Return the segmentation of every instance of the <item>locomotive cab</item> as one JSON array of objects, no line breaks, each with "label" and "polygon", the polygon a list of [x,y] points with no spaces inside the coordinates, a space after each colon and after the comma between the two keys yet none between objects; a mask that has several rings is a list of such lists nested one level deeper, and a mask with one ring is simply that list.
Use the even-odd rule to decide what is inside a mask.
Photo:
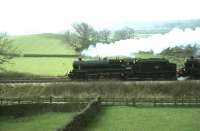
[{"label": "locomotive cab", "polygon": [[192,57],[188,59],[187,59],[185,63],[184,71],[185,75],[192,77],[198,77],[199,79],[200,75],[200,58],[196,58]]}]

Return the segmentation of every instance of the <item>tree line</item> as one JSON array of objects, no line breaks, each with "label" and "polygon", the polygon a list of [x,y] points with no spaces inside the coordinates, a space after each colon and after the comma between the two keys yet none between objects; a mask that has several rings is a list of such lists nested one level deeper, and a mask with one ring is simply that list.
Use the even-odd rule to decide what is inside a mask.
[{"label": "tree line", "polygon": [[111,31],[107,29],[104,29],[99,31],[94,29],[91,25],[90,25],[86,23],[82,22],[80,23],[76,23],[72,25],[74,31],[68,30],[65,32],[65,38],[66,42],[70,44],[77,52],[81,52],[82,50],[86,49],[91,45],[97,43],[108,43],[120,40],[129,39],[134,38],[134,33],[135,33],[134,29],[127,27],[125,27],[121,29],[115,31]]},{"label": "tree line", "polygon": [[183,46],[169,47],[168,48],[163,50],[160,54],[164,56],[168,56],[179,57],[183,58],[193,56],[200,56],[200,51],[199,53],[200,49],[200,45],[198,44],[192,44],[194,45],[188,44],[187,46]]}]

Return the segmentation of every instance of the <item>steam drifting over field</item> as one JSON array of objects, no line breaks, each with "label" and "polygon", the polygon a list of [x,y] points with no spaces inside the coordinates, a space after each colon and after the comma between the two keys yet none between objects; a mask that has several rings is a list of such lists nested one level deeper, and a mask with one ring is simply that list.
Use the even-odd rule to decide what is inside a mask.
[{"label": "steam drifting over field", "polygon": [[82,52],[83,55],[95,57],[100,57],[119,56],[124,56],[133,57],[135,52],[136,53],[139,51],[148,51],[152,50],[155,53],[159,53],[164,49],[171,47],[179,46],[183,45],[184,46],[190,44],[199,44],[200,42],[200,28],[197,28],[193,30],[191,29],[187,29],[183,30],[176,28],[165,34],[156,34],[151,36],[147,38],[135,39],[130,39],[117,41],[113,43],[108,44],[104,43],[96,43],[96,46],[92,45],[87,49]]}]

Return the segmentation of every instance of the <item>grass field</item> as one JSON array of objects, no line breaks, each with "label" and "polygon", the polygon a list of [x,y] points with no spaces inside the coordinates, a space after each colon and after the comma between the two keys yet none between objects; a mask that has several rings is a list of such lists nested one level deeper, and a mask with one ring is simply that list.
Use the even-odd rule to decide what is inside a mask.
[{"label": "grass field", "polygon": [[11,116],[5,117],[0,116],[0,131],[55,131],[55,129],[60,128],[66,124],[67,122],[71,120],[74,114],[75,113],[56,113],[50,112],[48,113],[41,114],[39,115],[27,116],[23,117],[15,118]]},{"label": "grass field", "polygon": [[[50,58],[46,57],[46,58],[31,57],[27,58],[21,57],[20,58],[16,58],[12,59],[10,64],[4,63],[6,64],[4,64],[0,66],[9,71],[23,73],[28,73],[32,75],[53,76],[64,76],[64,74],[68,71],[72,69],[72,65],[73,61],[77,58]],[[64,36],[60,34],[35,34],[37,35],[33,35],[19,36],[11,37],[13,41],[12,40],[12,45],[17,51],[17,53],[24,54],[73,54],[77,54],[72,47],[64,42]],[[154,54],[148,53],[139,53],[135,54],[136,59],[137,58],[161,58],[162,56]],[[165,58],[169,59],[171,62],[178,63],[178,67],[182,67],[183,65],[184,59],[174,58],[168,57],[166,56]]]},{"label": "grass field", "polygon": [[10,61],[10,63],[5,63],[3,66],[6,70],[11,71],[23,73],[27,73],[36,75],[51,76],[64,76],[65,74],[66,73],[72,69],[72,65],[73,61],[77,58],[48,58],[50,57],[44,58],[46,57],[40,58],[33,58],[35,57],[28,58],[18,57],[20,58],[15,58]]},{"label": "grass field", "polygon": [[[11,60],[10,63],[4,63],[1,67],[10,72],[26,73],[35,75],[50,76],[64,76],[65,74],[66,73],[72,69],[72,65],[73,61],[77,58],[73,58],[43,57],[16,57]],[[64,36],[60,34],[37,34],[35,35],[19,36],[11,37],[12,39],[12,43],[11,43],[14,49],[19,53],[23,55],[24,54],[58,54],[56,55],[63,54],[76,54],[76,53],[72,47],[64,42]]]},{"label": "grass field", "polygon": [[75,52],[73,48],[64,42],[64,38],[62,35],[56,34],[40,34],[36,35],[18,36],[12,37],[12,47],[16,49],[18,53],[23,54],[75,54]]},{"label": "grass field", "polygon": [[85,131],[199,131],[200,127],[199,120],[200,122],[200,109],[198,108],[145,108],[123,107],[106,107],[104,108],[103,108],[100,114],[98,114],[97,118],[93,121]]}]

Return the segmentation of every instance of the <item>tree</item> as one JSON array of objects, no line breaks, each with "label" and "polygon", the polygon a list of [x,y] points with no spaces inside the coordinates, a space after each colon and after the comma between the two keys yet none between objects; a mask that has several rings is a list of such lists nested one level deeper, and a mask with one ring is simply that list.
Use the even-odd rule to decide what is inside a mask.
[{"label": "tree", "polygon": [[109,30],[105,29],[98,32],[98,42],[107,43],[111,42],[111,37],[110,39],[111,31]]},{"label": "tree", "polygon": [[197,55],[198,50],[200,50],[200,48],[198,44],[191,45],[189,44],[186,46],[178,46],[171,48],[170,47],[162,51],[160,54],[164,56],[170,56],[179,57],[183,57],[183,58]]},{"label": "tree", "polygon": [[13,57],[9,54],[14,54],[13,51],[13,50],[10,44],[11,43],[11,39],[10,41],[9,39],[6,34],[7,33],[0,33],[0,64],[2,64],[6,62],[10,62],[8,61]]},{"label": "tree", "polygon": [[95,42],[95,38],[96,34],[95,30],[92,28],[94,27],[92,27],[86,23],[82,22],[83,23],[73,24],[73,29],[74,27],[75,32],[74,34],[76,38],[78,43],[79,43],[80,47],[76,47],[78,51],[82,51],[84,49],[89,47],[89,45]]},{"label": "tree", "polygon": [[68,30],[68,31],[65,32],[65,39],[67,42],[68,43],[75,48],[76,51],[80,52],[85,49],[89,47],[89,45],[94,44],[98,41],[98,32],[94,30],[92,26],[91,26],[86,23],[82,22],[83,23],[77,23],[72,25],[74,30],[73,32]]},{"label": "tree", "polygon": [[68,30],[68,31],[65,32],[65,39],[67,43],[71,45],[71,46],[75,48],[76,51],[80,51],[81,45],[79,40],[76,34]]},{"label": "tree", "polygon": [[115,41],[129,39],[134,38],[134,31],[135,33],[134,29],[127,27],[124,28],[116,31],[115,30],[113,40]]}]

